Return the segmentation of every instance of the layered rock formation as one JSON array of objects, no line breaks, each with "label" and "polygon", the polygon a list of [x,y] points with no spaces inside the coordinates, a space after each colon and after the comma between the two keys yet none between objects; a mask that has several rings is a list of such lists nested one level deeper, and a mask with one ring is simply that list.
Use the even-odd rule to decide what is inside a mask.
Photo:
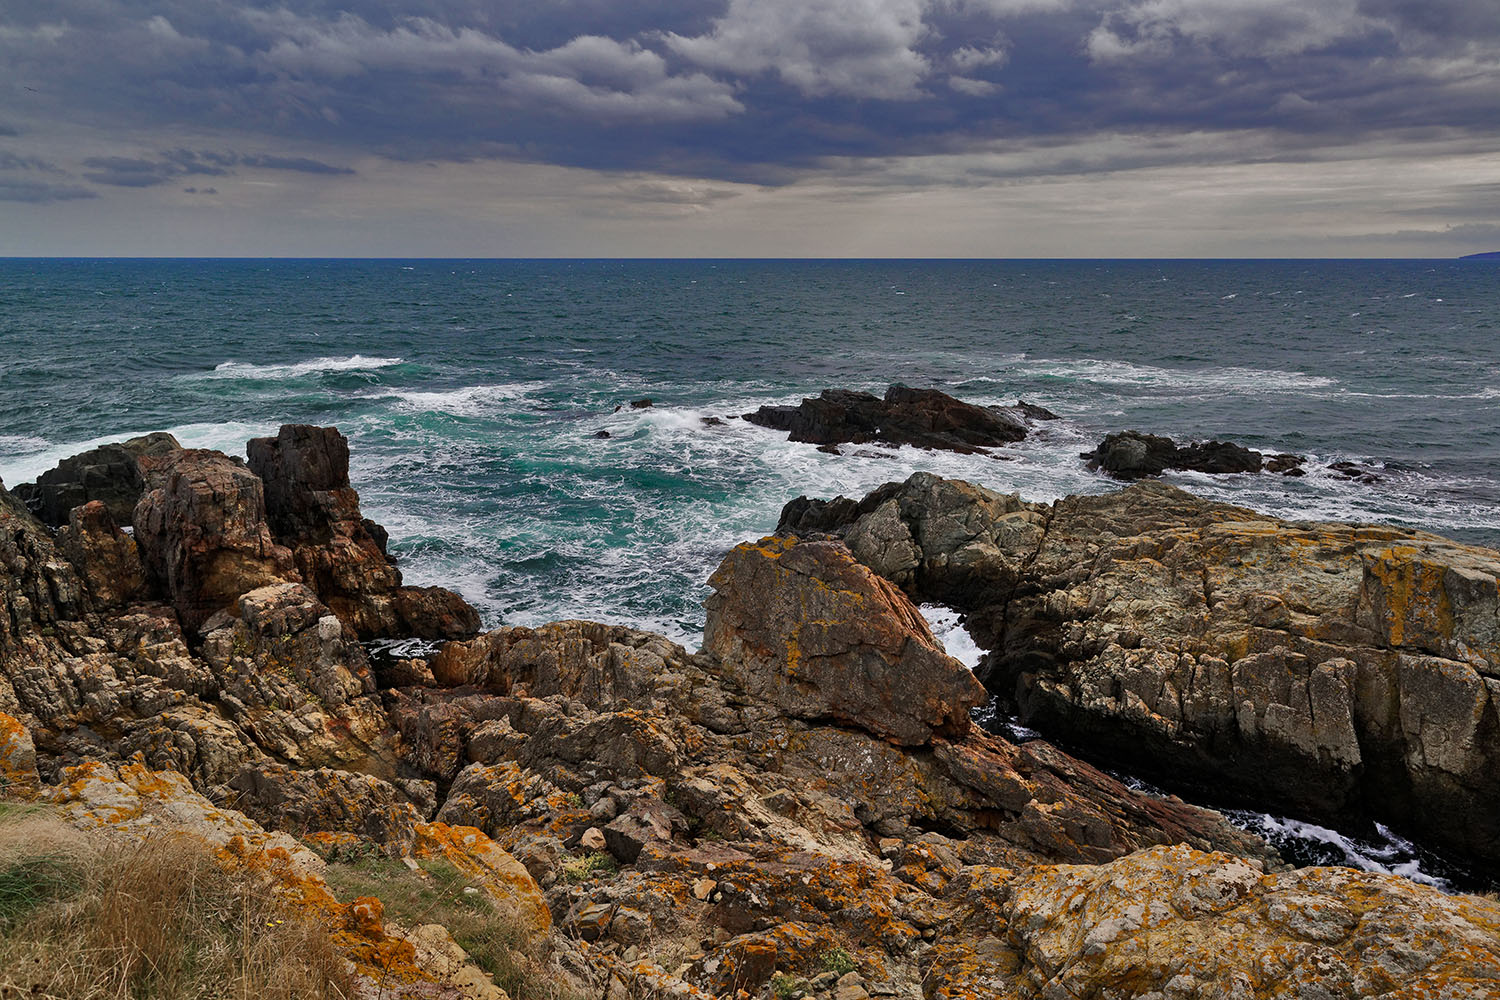
[{"label": "layered rock formation", "polygon": [[969,453],[1022,440],[1026,435],[1026,417],[1051,418],[1044,410],[1022,404],[1012,408],[978,406],[960,401],[939,391],[892,385],[882,398],[865,392],[830,389],[795,406],[765,406],[743,416],[750,423],[788,432],[790,440],[828,446],[849,443],[881,443]]},{"label": "layered rock formation", "polygon": [[[373,565],[376,537],[346,494],[338,439],[297,427],[253,448],[260,475],[221,456],[181,453],[140,503],[141,588],[116,585],[130,541],[98,508],[77,508],[58,539],[0,490],[0,559],[7,569],[0,620],[0,713],[0,784],[85,824],[133,835],[157,823],[210,840],[224,863],[264,873],[271,888],[321,913],[357,971],[403,969],[395,995],[497,997],[483,969],[444,979],[469,964],[453,934],[387,920],[379,898],[332,891],[339,858],[399,857],[413,879],[480,892],[546,954],[547,981],[578,996],[706,998],[787,996],[920,998],[1271,995],[1290,981],[1308,997],[1480,990],[1500,985],[1497,907],[1370,875],[1286,870],[1273,850],[1209,810],[1138,792],[1039,739],[1018,746],[967,724],[981,693],[969,673],[945,655],[902,590],[983,604],[996,650],[1009,649],[1009,612],[1034,599],[1058,615],[1075,605],[1017,585],[1040,563],[1055,581],[1085,580],[1128,550],[1167,566],[1167,552],[1122,535],[1131,518],[1170,515],[1172,493],[1138,489],[1134,514],[1093,508],[1057,537],[1072,516],[928,476],[856,503],[797,506],[798,529],[841,532],[843,541],[782,536],[735,548],[714,576],[706,648],[695,655],[659,636],[587,621],[495,630],[374,673],[348,616],[395,592],[349,586],[350,566]],[[1443,624],[1421,610],[1426,576],[1402,592],[1400,562],[1384,572],[1405,642],[1433,643]],[[1046,546],[1113,523],[1112,542],[1074,540],[1054,558]],[[1462,616],[1449,641],[1476,649],[1479,620]],[[1477,570],[1441,578],[1448,605]],[[1199,534],[1229,522],[1211,511],[1194,516]],[[1405,907],[1424,924],[1400,926],[1387,915]],[[1376,972],[1354,968],[1364,955],[1380,956]],[[1152,627],[1182,626],[1163,609]],[[1124,609],[1147,611],[1134,591]]]},{"label": "layered rock formation", "polygon": [[941,601],[963,611],[976,642],[990,651],[979,675],[1032,725],[1076,747],[1175,783],[1328,821],[1379,819],[1496,866],[1500,860],[1500,644],[1496,620],[1500,554],[1417,532],[1377,526],[1286,522],[1233,506],[1211,503],[1160,483],[1143,483],[1114,494],[1031,505],[972,486],[919,475],[855,501],[794,501],[783,514],[783,529],[830,532],[843,538],[855,556],[921,601]]}]

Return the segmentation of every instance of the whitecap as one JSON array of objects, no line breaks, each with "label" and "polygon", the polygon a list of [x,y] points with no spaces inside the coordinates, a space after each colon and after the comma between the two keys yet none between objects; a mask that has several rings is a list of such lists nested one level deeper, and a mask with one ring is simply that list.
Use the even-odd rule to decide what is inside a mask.
[{"label": "whitecap", "polygon": [[960,613],[943,605],[925,604],[919,609],[934,634],[949,655],[971,669],[977,667],[985,652],[974,641],[962,624]]},{"label": "whitecap", "polygon": [[1166,387],[1178,392],[1193,390],[1209,390],[1247,394],[1297,391],[1334,385],[1337,381],[1330,377],[1295,371],[1250,368],[1234,366],[1194,369],[1165,368],[1107,359],[1038,359],[1018,364],[1018,369],[1027,376],[1050,376],[1107,385]]},{"label": "whitecap", "polygon": [[397,391],[391,394],[398,400],[397,406],[402,409],[420,412],[442,412],[457,416],[478,416],[494,410],[497,405],[520,399],[546,384],[539,382],[471,386],[434,391],[408,390]]},{"label": "whitecap", "polygon": [[1284,850],[1311,849],[1331,856],[1341,865],[1373,873],[1395,875],[1442,889],[1452,889],[1449,881],[1424,870],[1420,851],[1413,843],[1395,834],[1383,825],[1375,824],[1375,838],[1356,838],[1314,823],[1245,810],[1225,810],[1225,816],[1235,825],[1263,837],[1274,846]]},{"label": "whitecap", "polygon": [[220,363],[210,372],[199,373],[190,377],[206,379],[239,379],[272,380],[289,379],[330,372],[375,370],[405,363],[403,358],[371,357],[356,354],[348,357],[323,357],[300,362],[285,364],[259,365],[231,360]]}]

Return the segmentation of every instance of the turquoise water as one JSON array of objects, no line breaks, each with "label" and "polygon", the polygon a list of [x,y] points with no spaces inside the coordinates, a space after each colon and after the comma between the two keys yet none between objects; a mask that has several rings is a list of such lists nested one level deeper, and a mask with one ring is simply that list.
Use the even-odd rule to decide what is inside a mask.
[{"label": "turquoise water", "polygon": [[[703,582],[729,545],[773,529],[781,504],[797,495],[857,494],[922,468],[1038,499],[1112,488],[1076,458],[1106,432],[1129,427],[1179,436],[1221,436],[1259,448],[1384,465],[1381,484],[1361,487],[1327,477],[1179,477],[1182,486],[1285,515],[1403,523],[1489,544],[1500,544],[1500,370],[1500,267],[1443,261],[1213,262],[28,261],[0,261],[0,477],[14,485],[93,443],[167,429],[189,444],[243,453],[243,440],[289,421],[337,425],[353,440],[353,476],[368,514],[386,524],[409,581],[452,585],[476,604],[490,625],[586,616],[651,628],[693,645],[701,631]],[[863,447],[832,457],[737,420],[716,428],[701,422],[838,386],[880,390],[891,381],[937,386],[976,402],[1041,402],[1064,417],[997,458]],[[614,409],[644,395],[657,403],[649,410]]]},{"label": "turquoise water", "polygon": [[[187,444],[243,454],[244,440],[289,421],[336,425],[352,439],[353,477],[367,513],[387,526],[408,582],[454,586],[480,608],[488,626],[588,617],[655,630],[695,647],[702,632],[704,581],[730,545],[774,529],[781,506],[796,495],[858,494],[923,469],[1039,499],[1115,488],[1078,459],[1107,432],[1131,427],[1181,437],[1219,436],[1260,448],[1375,465],[1382,482],[1362,487],[1326,475],[1175,478],[1197,492],[1289,516],[1394,522],[1500,546],[1500,266],[1439,261],[1213,262],[0,261],[0,478],[12,486],[97,443],[167,429]],[[838,386],[882,390],[890,381],[936,386],[975,402],[1040,402],[1063,417],[993,457],[856,447],[834,457],[734,419],[719,428],[703,423]],[[1336,861],[1438,881],[1464,874],[1380,829],[1353,835],[1250,812],[1236,817],[1306,862]],[[950,612],[926,609],[952,652],[972,663],[979,655]],[[651,409],[615,408],[649,395]]]}]

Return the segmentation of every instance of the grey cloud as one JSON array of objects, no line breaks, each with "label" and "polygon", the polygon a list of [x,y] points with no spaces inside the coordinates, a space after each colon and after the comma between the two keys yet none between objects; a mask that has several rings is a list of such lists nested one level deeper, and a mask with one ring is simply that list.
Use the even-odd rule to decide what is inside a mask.
[{"label": "grey cloud", "polygon": [[179,177],[197,175],[224,176],[234,173],[234,168],[242,167],[282,170],[325,175],[353,175],[354,169],[335,166],[309,158],[213,151],[197,151],[177,149],[164,152],[154,159],[113,156],[87,158],[83,162],[85,178],[95,183],[112,186],[142,188],[166,183]]},{"label": "grey cloud", "polygon": [[14,137],[19,135],[21,133],[16,128],[0,123],[0,137]]},{"label": "grey cloud", "polygon": [[55,164],[37,157],[15,154],[0,150],[0,170],[20,170],[33,171],[57,175],[63,175],[67,172]]},{"label": "grey cloud", "polygon": [[96,193],[80,185],[64,184],[0,177],[0,201],[8,201],[38,204],[71,200],[94,198]]}]

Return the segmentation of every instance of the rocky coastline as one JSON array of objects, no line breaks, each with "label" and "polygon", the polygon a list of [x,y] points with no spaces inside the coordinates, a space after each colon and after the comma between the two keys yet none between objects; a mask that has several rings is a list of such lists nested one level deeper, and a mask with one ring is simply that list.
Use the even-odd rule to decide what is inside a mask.
[{"label": "rocky coastline", "polygon": [[[1208,809],[1135,790],[1042,739],[1016,744],[970,723],[991,689],[1034,725],[1095,757],[1151,764],[1322,816],[1380,815],[1494,866],[1500,686],[1496,591],[1500,554],[1389,527],[1284,523],[1148,481],[1111,495],[1037,504],[921,474],[858,499],[793,500],[773,535],[734,547],[712,577],[703,650],[692,653],[658,635],[583,620],[480,632],[479,615],[451,590],[407,587],[348,479],[348,444],[335,429],[292,425],[248,444],[246,460],[163,441],[105,446],[0,499],[0,793],[105,839],[190,836],[321,923],[367,997],[505,997],[498,971],[460,945],[461,932],[347,888],[351,858],[391,858],[419,881],[450,871],[509,926],[515,948],[559,997],[901,998],[1494,996],[1500,988],[1500,903],[1349,869],[1289,867],[1268,845]],[[915,604],[955,607],[987,655],[977,675],[945,654]],[[412,636],[440,643],[432,655],[373,664],[365,642]]]}]

